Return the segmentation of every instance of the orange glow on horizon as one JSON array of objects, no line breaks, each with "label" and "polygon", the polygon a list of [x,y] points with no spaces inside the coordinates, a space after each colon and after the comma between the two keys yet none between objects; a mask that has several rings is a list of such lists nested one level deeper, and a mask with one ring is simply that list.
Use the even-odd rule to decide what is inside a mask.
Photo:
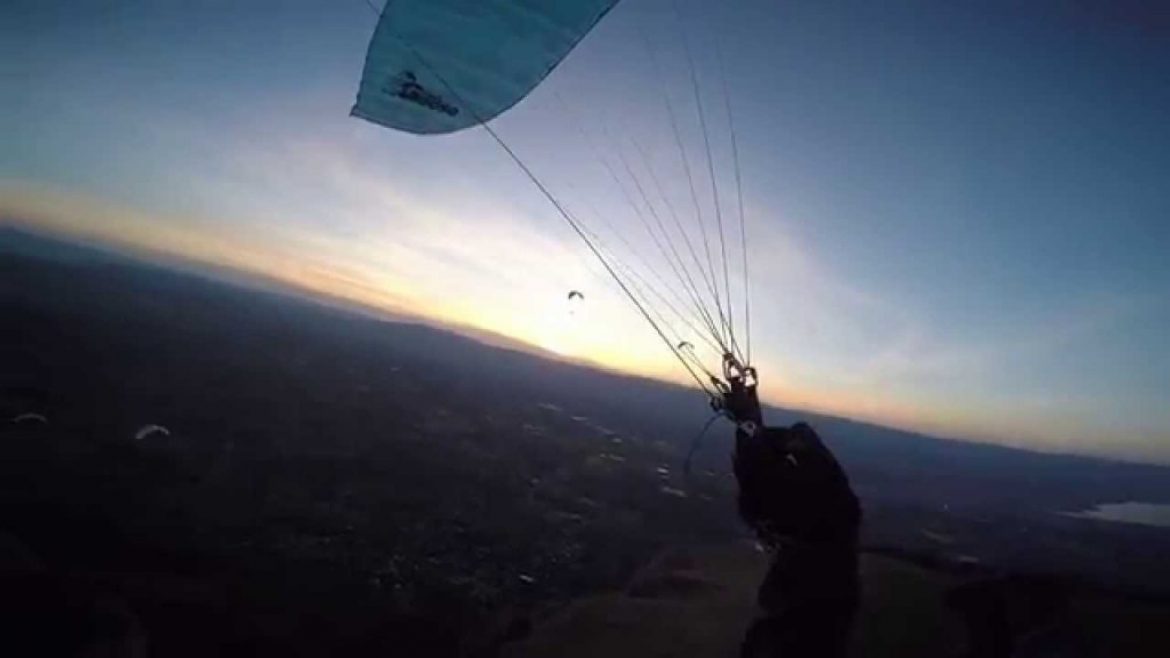
[{"label": "orange glow on horizon", "polygon": [[676,383],[690,382],[657,355],[647,355],[625,342],[589,338],[578,326],[572,326],[564,308],[554,312],[565,316],[556,322],[538,321],[475,304],[473,300],[430,298],[418,294],[409,282],[320,261],[309,261],[260,236],[238,230],[229,240],[193,227],[200,222],[186,218],[163,218],[73,194],[63,194],[40,186],[0,184],[0,209],[30,229],[96,243],[142,256],[232,271],[259,279],[277,282],[309,294],[365,306],[369,309],[439,324],[455,330],[468,329],[485,339],[484,332],[516,341],[570,360],[628,374],[646,376]]},{"label": "orange glow on horizon", "polygon": [[[323,262],[306,261],[292,249],[239,230],[230,240],[198,230],[198,221],[161,221],[155,216],[76,195],[59,193],[41,187],[9,185],[1,188],[3,209],[27,222],[30,228],[96,242],[149,257],[170,259],[212,268],[222,268],[259,279],[277,282],[311,295],[357,304],[373,310],[436,324],[492,342],[491,335],[515,341],[572,362],[689,387],[696,384],[664,349],[645,350],[642,343],[588,335],[572,326],[565,309],[543,310],[537,321],[465,299],[433,299],[419,294],[408,282]],[[762,364],[761,398],[767,404],[902,426],[922,426],[924,420],[913,406],[874,402],[881,397],[847,390],[823,391],[797,386]]]},{"label": "orange glow on horizon", "polygon": [[[224,224],[204,218],[165,216],[118,207],[110,203],[29,184],[0,181],[0,213],[30,230],[96,243],[155,260],[250,278],[259,284],[274,283],[309,295],[359,306],[392,319],[409,319],[446,328],[490,344],[529,350],[581,365],[693,387],[694,382],[646,326],[624,306],[596,304],[581,316],[569,317],[566,307],[546,300],[543,307],[533,306],[529,288],[504,291],[516,298],[440,294],[445,289],[483,290],[481,281],[452,278],[436,282],[425,260],[413,260],[397,272],[364,265],[360,258],[346,258],[347,251],[329,252],[314,234],[269,234],[242,222],[233,224],[230,234],[221,230]],[[864,381],[811,381],[802,374],[797,382],[780,363],[757,362],[761,375],[761,399],[767,404],[952,437],[964,437],[1039,449],[1060,450],[1060,432],[1087,432],[1074,417],[1047,417],[1038,410],[961,408],[956,401],[894,395]],[[562,300],[562,294],[547,294],[547,286],[537,290],[536,298]],[[379,250],[379,245],[356,244],[353,249]]]}]

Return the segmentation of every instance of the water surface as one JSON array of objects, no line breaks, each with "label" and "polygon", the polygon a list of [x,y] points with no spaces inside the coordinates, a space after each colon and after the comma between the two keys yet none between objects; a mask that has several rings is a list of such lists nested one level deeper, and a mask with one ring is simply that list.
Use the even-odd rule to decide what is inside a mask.
[{"label": "water surface", "polygon": [[1069,514],[1078,517],[1105,521],[1131,523],[1164,527],[1170,527],[1170,504],[1160,504],[1130,501],[1130,502],[1102,504],[1084,511]]}]

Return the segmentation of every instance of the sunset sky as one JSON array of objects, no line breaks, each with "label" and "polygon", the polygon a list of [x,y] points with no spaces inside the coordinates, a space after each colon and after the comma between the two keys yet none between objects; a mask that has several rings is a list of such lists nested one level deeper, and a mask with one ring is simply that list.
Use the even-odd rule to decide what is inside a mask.
[{"label": "sunset sky", "polygon": [[[707,174],[681,40],[685,31],[693,44],[725,214],[736,218],[722,80],[734,107],[749,235],[753,351],[767,401],[942,434],[1052,450],[1170,461],[1170,24],[1120,3],[847,3],[748,1],[681,2],[681,24],[665,0],[624,0],[535,92],[492,125],[566,203],[615,247],[625,238],[660,273],[669,274],[599,160],[622,152],[648,182],[639,146],[679,208],[691,201],[662,100],[667,94],[680,114],[693,168]],[[7,221],[101,243],[231,269],[393,311],[494,332],[570,357],[684,383],[686,375],[551,207],[481,128],[436,138],[402,134],[348,117],[377,15],[361,0],[48,2],[17,0],[0,7],[0,210]],[[742,328],[738,242],[733,242],[732,291]],[[587,297],[571,313],[565,298],[575,288]],[[701,202],[711,205],[709,181],[701,177]]]}]

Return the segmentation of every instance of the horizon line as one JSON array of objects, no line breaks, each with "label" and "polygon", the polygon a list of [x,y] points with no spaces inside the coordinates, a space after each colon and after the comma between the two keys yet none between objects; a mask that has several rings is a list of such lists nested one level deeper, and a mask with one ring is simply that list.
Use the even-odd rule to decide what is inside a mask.
[{"label": "horizon line", "polygon": [[[683,382],[628,371],[583,358],[561,355],[521,339],[468,324],[428,316],[420,312],[381,306],[336,292],[323,291],[259,270],[250,270],[210,259],[150,246],[119,241],[98,235],[87,235],[65,229],[40,225],[8,212],[0,213],[0,231],[6,230],[79,248],[102,252],[128,260],[140,266],[160,267],[180,275],[201,277],[220,285],[234,286],[256,293],[280,294],[354,315],[365,315],[384,322],[420,326],[454,335],[490,348],[511,351],[551,362],[623,378],[645,381],[682,390],[701,392]],[[764,400],[764,407],[775,412],[805,414],[832,421],[845,422],[894,431],[923,439],[962,443],[1055,457],[1067,457],[1130,464],[1170,467],[1170,460],[1144,459],[1093,452],[1050,450],[1010,443],[991,437],[951,435],[930,432],[883,421],[855,417],[827,410],[789,406]]]}]

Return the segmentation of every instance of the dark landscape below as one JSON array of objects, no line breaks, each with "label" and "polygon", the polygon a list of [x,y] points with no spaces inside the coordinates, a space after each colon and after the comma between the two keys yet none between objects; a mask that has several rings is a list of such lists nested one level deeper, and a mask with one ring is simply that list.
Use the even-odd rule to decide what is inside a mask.
[{"label": "dark landscape below", "polygon": [[[486,344],[439,328],[390,320],[286,293],[254,289],[0,227],[0,567],[5,643],[38,650],[4,655],[65,655],[102,634],[134,637],[154,656],[426,656],[495,655],[582,597],[622,591],[662,555],[710,546],[751,548],[750,538],[735,515],[727,426],[714,426],[688,475],[682,472],[682,456],[709,414],[701,394],[680,387],[596,370]],[[1101,604],[1099,619],[1144,621],[1163,632],[1126,649],[1165,641],[1170,622],[1170,529],[1071,516],[1101,503],[1170,503],[1170,469],[948,440],[792,410],[768,409],[771,423],[811,422],[843,461],[865,508],[864,541],[872,568],[888,574],[896,562],[951,584],[1008,573],[1041,575]],[[878,606],[912,618],[889,621],[913,633],[915,611],[897,596],[908,588],[892,587]],[[167,428],[138,440],[134,434],[151,423]],[[864,655],[899,655],[876,647]]]}]

